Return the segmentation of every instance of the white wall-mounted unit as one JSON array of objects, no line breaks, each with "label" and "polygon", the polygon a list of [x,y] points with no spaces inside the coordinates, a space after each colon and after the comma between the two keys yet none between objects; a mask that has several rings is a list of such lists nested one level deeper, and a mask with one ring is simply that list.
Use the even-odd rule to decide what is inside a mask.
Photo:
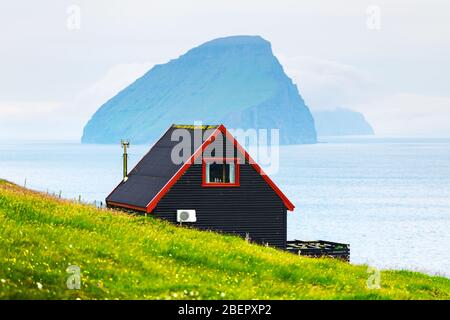
[{"label": "white wall-mounted unit", "polygon": [[187,210],[179,209],[181,210],[177,210],[177,222],[183,222],[181,223],[190,222],[195,222],[197,221],[196,216],[196,211],[194,210]]}]

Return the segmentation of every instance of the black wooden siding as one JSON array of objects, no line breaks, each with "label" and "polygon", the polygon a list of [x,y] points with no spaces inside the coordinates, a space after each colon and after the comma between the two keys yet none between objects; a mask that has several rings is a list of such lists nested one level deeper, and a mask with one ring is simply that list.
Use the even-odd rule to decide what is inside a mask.
[{"label": "black wooden siding", "polygon": [[267,243],[272,246],[286,248],[287,210],[280,198],[250,164],[240,164],[240,187],[202,187],[202,164],[193,164],[160,201],[153,212],[155,216],[176,223],[176,217],[177,209],[196,209],[197,222],[188,224],[200,229],[211,230],[239,235],[243,237],[249,232],[251,240],[263,244]]}]

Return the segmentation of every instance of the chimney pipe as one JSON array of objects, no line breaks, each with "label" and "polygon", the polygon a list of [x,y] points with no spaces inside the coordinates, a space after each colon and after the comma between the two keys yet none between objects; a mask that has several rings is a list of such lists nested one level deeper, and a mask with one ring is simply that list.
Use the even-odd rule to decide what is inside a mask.
[{"label": "chimney pipe", "polygon": [[123,180],[125,181],[128,179],[127,174],[128,174],[127,167],[128,156],[127,152],[127,148],[129,148],[130,144],[128,140],[121,140],[121,144],[123,149],[124,149],[123,154]]}]

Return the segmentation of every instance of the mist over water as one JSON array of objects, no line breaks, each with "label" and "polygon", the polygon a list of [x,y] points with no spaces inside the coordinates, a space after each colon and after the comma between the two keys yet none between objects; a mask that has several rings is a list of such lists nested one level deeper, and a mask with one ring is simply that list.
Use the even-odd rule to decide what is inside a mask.
[{"label": "mist over water", "polygon": [[[450,240],[450,139],[431,139],[381,138],[371,137],[367,138],[322,138],[323,143],[312,145],[282,146],[280,152],[280,170],[272,178],[296,206],[296,210],[288,215],[288,239],[314,240],[318,239],[351,243],[351,263],[366,263],[377,267],[416,270],[450,277],[450,253],[446,248]],[[14,142],[0,144],[0,177],[14,182],[31,188],[57,194],[61,191],[62,197],[75,199],[81,196],[84,201],[102,201],[121,179],[122,173],[121,145],[82,145],[77,143],[35,142]],[[148,150],[149,146],[132,146],[129,152],[129,169],[133,167]]]}]

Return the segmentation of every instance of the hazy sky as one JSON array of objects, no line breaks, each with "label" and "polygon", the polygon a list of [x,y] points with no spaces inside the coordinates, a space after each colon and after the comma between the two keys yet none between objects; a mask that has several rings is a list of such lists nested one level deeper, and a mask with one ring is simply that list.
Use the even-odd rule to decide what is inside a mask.
[{"label": "hazy sky", "polygon": [[15,1],[0,0],[0,139],[79,139],[85,123],[100,105],[157,63],[163,63],[184,53],[189,49],[214,38],[242,34],[260,35],[271,42],[275,55],[279,58],[287,73],[297,84],[308,106],[313,110],[346,107],[363,112],[379,135],[435,135],[450,136],[450,1],[367,1],[363,0],[345,1],[254,0],[228,1],[196,0],[192,1],[112,0],[67,1],[63,0]]}]

